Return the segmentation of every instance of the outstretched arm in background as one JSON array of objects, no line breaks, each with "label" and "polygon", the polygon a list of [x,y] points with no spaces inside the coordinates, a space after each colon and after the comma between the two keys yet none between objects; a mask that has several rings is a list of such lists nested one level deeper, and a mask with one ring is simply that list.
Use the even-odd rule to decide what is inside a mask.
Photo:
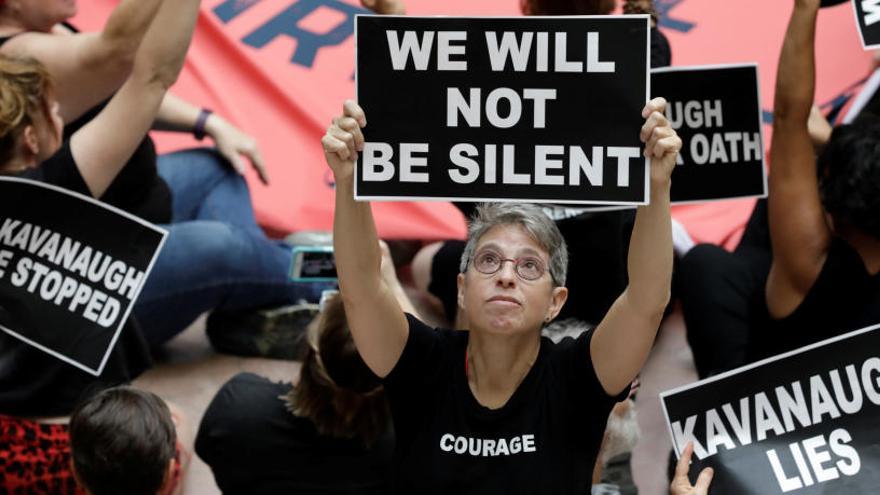
[{"label": "outstretched arm in background", "polygon": [[820,0],[796,0],[784,41],[778,68],[774,107],[773,135],[771,145],[768,205],[770,233],[772,245],[772,265],[766,285],[766,301],[771,315],[778,318],[787,316],[801,303],[818,276],[827,256],[831,240],[831,231],[826,221],[819,193],[813,145],[808,127],[808,123],[814,99],[815,73],[814,36]]},{"label": "outstretched arm in background", "polygon": [[199,0],[166,0],[162,4],[146,34],[136,56],[132,73],[101,113],[72,136],[70,142],[71,152],[94,198],[101,196],[128,160],[153,123],[156,113],[167,90],[176,80],[181,69],[192,35],[199,8]]},{"label": "outstretched arm in background", "polygon": [[[53,79],[61,115],[66,123],[74,120],[93,107],[111,96],[123,83],[131,72],[135,55],[149,25],[150,26],[163,0],[123,0],[113,11],[101,33],[80,33],[69,35],[55,33],[27,32],[14,37],[4,44],[0,50],[7,55],[33,57],[46,66]],[[163,3],[177,4],[176,0],[168,0]]]}]

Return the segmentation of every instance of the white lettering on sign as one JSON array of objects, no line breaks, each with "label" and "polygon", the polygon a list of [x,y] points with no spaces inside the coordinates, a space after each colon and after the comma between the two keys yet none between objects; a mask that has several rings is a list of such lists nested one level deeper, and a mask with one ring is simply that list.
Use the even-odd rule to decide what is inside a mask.
[{"label": "white lettering on sign", "polygon": [[775,477],[783,493],[795,490],[840,478],[841,474],[847,476],[854,476],[859,472],[861,465],[860,458],[857,451],[848,444],[852,439],[848,431],[844,429],[836,429],[829,435],[827,443],[824,435],[815,436],[802,441],[789,444],[789,451],[797,473],[790,476],[786,466],[791,464],[780,459],[780,454],[785,455],[784,450],[777,454],[776,449],[770,449],[766,453]]},{"label": "white lettering on sign", "polygon": [[[534,106],[533,115],[533,128],[546,128],[546,107],[547,101],[556,99],[556,89],[539,89],[527,88],[522,91],[522,98],[516,90],[508,88],[496,88],[487,94],[485,108],[486,117],[490,124],[497,128],[511,128],[520,121],[523,107],[522,100],[531,100]],[[482,90],[478,88],[470,88],[466,99],[459,88],[451,87],[447,89],[447,127],[458,127],[460,114],[469,127],[481,127],[481,99]],[[503,100],[508,111],[507,115],[503,116],[499,113],[498,106]]]},{"label": "white lettering on sign", "polygon": [[[701,460],[717,454],[720,446],[728,450],[788,434],[800,428],[814,427],[823,423],[860,412],[866,404],[880,405],[880,358],[872,357],[859,364],[850,364],[843,367],[844,373],[836,369],[824,374],[816,374],[799,381],[739,399],[736,403],[727,403],[722,406],[723,418],[714,407],[702,413],[705,435],[695,435],[698,415],[689,416],[682,421],[674,421],[671,426],[676,445],[681,451],[689,441],[693,442],[695,455]],[[750,417],[754,417],[754,430],[750,432]],[[732,430],[735,436],[728,434]],[[792,454],[796,460],[798,454]]]},{"label": "white lettering on sign", "polygon": [[866,26],[870,26],[880,21],[880,0],[862,0],[861,3],[862,9],[864,13],[864,21]]}]

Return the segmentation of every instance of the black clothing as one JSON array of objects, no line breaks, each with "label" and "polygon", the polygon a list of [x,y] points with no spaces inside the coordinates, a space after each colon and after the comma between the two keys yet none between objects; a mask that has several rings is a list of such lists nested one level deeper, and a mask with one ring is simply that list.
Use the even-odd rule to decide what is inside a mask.
[{"label": "black clothing", "polygon": [[753,334],[750,339],[750,360],[755,360],[784,352],[868,326],[880,323],[880,273],[872,275],[868,272],[859,253],[840,237],[833,237],[826,260],[819,275],[802,302],[791,314],[781,319],[774,319],[765,314],[758,316],[767,323],[762,327],[753,327]]},{"label": "black clothing", "polygon": [[[34,417],[68,416],[76,404],[87,395],[107,387],[129,382],[151,366],[152,362],[147,346],[135,321],[131,317],[123,328],[100,377],[96,377],[0,331],[0,414]],[[65,141],[59,151],[36,168],[25,171],[20,177],[36,180],[88,195],[89,191],[70,153],[69,143]],[[14,301],[0,301],[0,307],[15,304]],[[0,323],[5,318],[0,309]],[[44,205],[51,209],[53,205]]]},{"label": "black clothing", "polygon": [[[156,163],[157,158],[154,143],[148,134],[143,139],[127,162],[105,192],[99,199],[153,223],[162,224],[170,223],[172,218],[172,196],[170,188],[158,174]],[[109,101],[108,100],[91,109],[75,121],[65,125],[63,139],[68,140],[75,132],[92,120],[100,113]]]},{"label": "black clothing", "polygon": [[778,354],[880,322],[880,275],[869,274],[859,254],[843,240],[837,237],[833,238],[825,264],[806,297],[790,316],[776,320],[767,311],[765,286],[772,261],[767,214],[766,200],[759,200],[748,223],[742,241],[732,254],[715,245],[700,245],[690,250],[680,263],[677,289],[681,297],[689,344],[692,349],[698,373],[702,378],[738,367],[763,358]]},{"label": "black clothing", "polygon": [[397,436],[394,463],[395,492],[403,494],[466,494],[586,494],[590,492],[592,473],[609,414],[615,403],[625,398],[629,391],[625,390],[617,397],[611,397],[603,389],[594,371],[589,348],[592,330],[575,339],[567,338],[556,344],[543,337],[536,361],[506,404],[494,410],[481,406],[470,392],[465,367],[469,331],[434,330],[408,314],[409,334],[405,348],[396,366],[384,380]]},{"label": "black clothing", "polygon": [[196,453],[211,467],[219,488],[226,494],[246,494],[250,495],[290,493],[301,494],[386,494],[389,490],[391,457],[393,446],[393,433],[390,427],[370,449],[359,440],[331,438],[318,434],[311,420],[294,416],[281,399],[293,389],[292,384],[274,383],[267,379],[250,373],[240,373],[224,385],[211,402],[201,422],[195,444]]},{"label": "black clothing", "polygon": [[671,47],[667,37],[665,35],[658,27],[652,27],[650,33],[651,52],[650,56],[651,68],[666,67],[671,65],[672,58]]}]

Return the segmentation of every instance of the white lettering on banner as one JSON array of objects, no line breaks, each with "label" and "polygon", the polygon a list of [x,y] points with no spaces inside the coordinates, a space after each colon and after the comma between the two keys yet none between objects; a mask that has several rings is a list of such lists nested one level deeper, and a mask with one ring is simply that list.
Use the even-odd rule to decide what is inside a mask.
[{"label": "white lettering on banner", "polygon": [[677,130],[684,125],[692,129],[719,127],[723,127],[723,121],[722,104],[721,100],[706,100],[702,101],[690,101],[684,102],[678,101],[669,103],[666,108],[666,116],[672,127]]},{"label": "white lettering on banner", "polygon": [[13,286],[22,288],[48,302],[53,302],[56,306],[63,307],[73,313],[82,312],[82,317],[103,327],[108,328],[112,326],[121,312],[121,303],[115,298],[110,296],[104,292],[90,287],[86,284],[53,270],[48,266],[24,256],[16,264],[15,271],[9,279]]},{"label": "white lettering on banner", "polygon": [[[416,71],[427,71],[433,47],[437,49],[437,71],[467,71],[467,60],[452,60],[453,56],[466,57],[467,31],[436,31],[425,31],[420,34],[415,31],[404,31],[401,37],[397,30],[386,30],[386,36],[392,68],[397,71],[406,70],[410,59]],[[515,32],[502,32],[499,43],[498,32],[486,31],[485,36],[491,70],[495,72],[506,71],[509,62],[515,72],[524,72],[530,70],[529,63],[534,53],[534,71],[547,72],[549,68],[549,37],[547,32],[523,32],[519,38]],[[616,69],[616,62],[600,60],[600,36],[598,32],[586,32],[586,57],[584,61],[568,59],[568,32],[558,32],[554,34],[553,71],[559,73],[581,72],[592,73],[613,73]]]},{"label": "white lettering on banner", "polygon": [[840,478],[841,474],[845,476],[854,476],[860,471],[861,461],[856,449],[847,444],[853,440],[848,431],[844,429],[835,429],[830,433],[827,443],[824,435],[814,436],[799,442],[789,444],[789,451],[797,469],[797,473],[790,477],[775,449],[770,449],[766,453],[775,477],[783,493],[795,490]]},{"label": "white lettering on banner", "polygon": [[761,159],[761,141],[759,132],[727,132],[708,135],[700,133],[695,134],[690,141],[689,154],[694,163],[698,165],[737,162],[741,157],[743,161],[753,161]]},{"label": "white lettering on banner", "polygon": [[[633,147],[611,147],[605,148],[597,146],[592,148],[592,160],[580,146],[535,145],[534,166],[534,177],[528,173],[516,172],[515,161],[515,145],[502,145],[502,184],[526,184],[560,186],[571,185],[580,186],[582,174],[592,186],[603,186],[605,156],[616,159],[617,171],[616,186],[622,188],[629,187],[629,172],[631,161],[641,157],[641,149]],[[458,143],[450,149],[449,159],[454,168],[448,170],[450,179],[459,184],[472,184],[482,176],[484,184],[495,184],[497,180],[497,144],[485,144],[483,163],[479,163],[480,151],[476,146],[468,143]]]},{"label": "white lettering on banner", "polygon": [[862,0],[861,5],[864,12],[864,21],[866,26],[870,26],[880,21],[880,0]]},{"label": "white lettering on banner", "polygon": [[[538,72],[547,72],[549,68],[549,32],[521,32],[521,37],[517,39],[517,33],[511,32],[502,32],[500,44],[497,32],[487,31],[485,37],[492,71],[499,72],[506,70],[509,62],[515,72],[525,72],[529,70],[530,55],[534,53],[534,70]],[[614,73],[616,65],[614,61],[601,61],[599,53],[600,47],[600,38],[598,32],[588,32],[586,36],[586,62],[569,60],[567,52],[568,38],[568,32],[557,32],[554,36],[554,72]],[[531,52],[534,44],[535,50]]]},{"label": "white lettering on banner", "polygon": [[[519,123],[523,108],[522,99],[533,101],[533,128],[546,128],[546,101],[556,99],[556,89],[539,89],[527,88],[522,91],[522,98],[515,90],[508,88],[496,88],[487,94],[485,107],[486,117],[490,124],[497,128],[508,129]],[[481,88],[469,88],[467,100],[458,87],[448,87],[447,92],[447,127],[458,127],[458,118],[460,113],[469,127],[481,127]],[[499,112],[498,107],[501,100],[506,101],[505,106],[509,109],[507,115],[502,117]]]},{"label": "white lettering on banner", "polygon": [[521,453],[532,453],[537,451],[534,434],[526,434],[510,438],[486,439],[457,436],[448,433],[441,436],[439,444],[440,448],[443,452],[453,453],[461,455],[465,454],[476,457],[493,457],[515,455]]},{"label": "white lettering on banner", "polygon": [[[796,429],[819,425],[826,421],[858,413],[867,405],[880,406],[880,358],[872,357],[859,364],[851,364],[842,367],[843,373],[836,369],[824,374],[817,374],[784,386],[777,386],[769,394],[762,391],[751,397],[739,398],[736,408],[732,402],[722,405],[723,418],[714,407],[703,413],[703,425],[706,434],[699,439],[695,432],[699,415],[692,415],[672,423],[671,427],[677,448],[681,451],[689,441],[694,443],[694,454],[701,460],[716,454],[721,446],[728,450],[762,441],[771,436],[779,437]],[[754,431],[751,430],[750,416],[754,416]],[[799,454],[792,453],[795,460]],[[810,451],[805,449],[808,459]]]},{"label": "white lettering on banner", "polygon": [[398,31],[390,30],[386,32],[392,64],[394,70],[404,70],[410,57],[414,59],[414,65],[416,70],[421,71],[427,70],[429,59],[434,37],[434,32],[430,31],[425,32],[421,41],[419,40],[416,32],[412,31],[404,31],[402,42],[398,40]]},{"label": "white lettering on banner", "polygon": [[[115,292],[129,300],[133,300],[135,292],[145,277],[145,273],[132,267],[121,261],[115,260],[106,254],[46,228],[7,218],[0,227],[0,244],[20,249],[94,283],[102,283],[107,290]],[[53,271],[56,267],[45,267]]]},{"label": "white lettering on banner", "polygon": [[8,268],[11,258],[12,260],[13,252],[5,250],[0,250],[0,280],[4,277],[5,273],[4,269]]}]

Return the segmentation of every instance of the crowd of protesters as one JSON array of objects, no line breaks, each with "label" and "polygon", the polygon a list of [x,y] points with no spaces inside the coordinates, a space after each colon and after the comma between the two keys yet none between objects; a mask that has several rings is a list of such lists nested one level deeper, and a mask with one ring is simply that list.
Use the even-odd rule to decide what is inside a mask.
[{"label": "crowd of protesters", "polygon": [[[169,94],[183,66],[200,7],[200,0],[121,0],[100,33],[82,33],[66,22],[77,12],[73,1],[1,0],[0,5],[0,174],[48,183],[100,200],[166,228],[169,236],[100,376],[86,374],[5,333],[0,333],[0,493],[183,494],[187,466],[194,453],[209,465],[223,493],[636,493],[608,479],[615,460],[639,439],[632,406],[639,376],[669,305],[679,300],[698,374],[707,377],[880,321],[880,122],[869,115],[816,136],[814,31],[821,0],[794,0],[777,73],[767,199],[757,202],[740,245],[731,252],[714,245],[698,245],[674,260],[669,191],[681,141],[665,116],[665,99],[656,97],[644,106],[639,135],[650,163],[650,202],[634,210],[580,213],[564,220],[553,216],[551,204],[458,204],[468,220],[468,239],[425,245],[411,261],[412,288],[403,288],[387,245],[378,238],[369,202],[354,201],[354,164],[363,147],[367,116],[355,100],[345,101],[320,142],[337,187],[332,241],[339,282],[303,283],[289,277],[296,240],[271,240],[256,223],[243,173],[250,163],[266,185],[270,179],[255,139],[222,117]],[[303,366],[296,382],[277,383],[255,374],[239,374],[222,386],[199,423],[194,447],[185,443],[190,421],[158,396],[128,385],[152,365],[153,352],[207,311],[210,333],[218,348],[244,355],[299,355]],[[606,15],[618,8],[614,0],[520,0],[524,15]],[[215,146],[158,156],[148,133],[153,128],[211,137]],[[652,14],[651,66],[670,66],[673,55],[649,0],[625,0],[623,12]],[[669,486],[674,495],[707,494],[713,473],[710,468],[689,480],[690,445],[681,454]],[[403,0],[361,0],[377,14],[405,14]],[[435,312],[446,328],[432,328],[419,310]]]}]

